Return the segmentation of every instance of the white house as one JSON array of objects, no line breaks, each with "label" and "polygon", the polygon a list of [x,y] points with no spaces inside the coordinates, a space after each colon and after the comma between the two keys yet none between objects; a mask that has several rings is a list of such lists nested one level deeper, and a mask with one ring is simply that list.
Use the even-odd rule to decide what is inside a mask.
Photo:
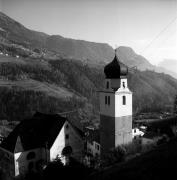
[{"label": "white house", "polygon": [[16,127],[2,143],[0,147],[0,165],[6,175],[10,179],[16,177],[25,175],[28,171],[38,171],[41,166],[46,164],[51,161],[52,161],[58,157],[61,158],[62,162],[66,163],[65,159],[69,156],[71,156],[80,162],[82,159],[82,155],[84,148],[83,134],[81,130],[76,127],[70,122],[67,119],[56,114],[47,114],[37,113],[30,119],[24,120],[18,125]]},{"label": "white house", "polygon": [[144,134],[144,132],[137,128],[133,128],[132,131],[132,138],[134,139],[138,137],[142,137]]}]

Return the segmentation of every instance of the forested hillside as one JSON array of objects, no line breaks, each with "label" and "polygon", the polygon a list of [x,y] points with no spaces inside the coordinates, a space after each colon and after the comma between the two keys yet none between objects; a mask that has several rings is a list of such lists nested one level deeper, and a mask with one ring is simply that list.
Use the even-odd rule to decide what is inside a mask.
[{"label": "forested hillside", "polygon": [[[1,61],[0,62],[0,99],[1,103],[0,108],[0,115],[1,119],[16,120],[21,120],[31,115],[36,111],[56,113],[73,110],[79,110],[80,120],[90,120],[99,116],[99,106],[98,91],[103,88],[104,79],[103,66],[92,67],[80,61],[70,60],[65,59],[61,60],[45,61],[38,60],[36,59],[24,58],[17,59],[13,58],[9,61],[9,57],[0,56]],[[156,73],[152,71],[145,71],[143,72],[137,71],[133,73],[129,73],[128,80],[130,89],[133,91],[133,108],[134,112],[160,111],[166,109],[167,105],[172,105],[174,97],[176,93],[177,85],[177,80],[167,75],[160,73]]]}]

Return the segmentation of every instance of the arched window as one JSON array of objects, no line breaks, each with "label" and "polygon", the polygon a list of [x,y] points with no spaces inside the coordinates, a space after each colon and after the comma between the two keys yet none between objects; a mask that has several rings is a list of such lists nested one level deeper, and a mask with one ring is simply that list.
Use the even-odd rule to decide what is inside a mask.
[{"label": "arched window", "polygon": [[107,81],[106,86],[107,89],[109,89],[109,81]]},{"label": "arched window", "polygon": [[126,96],[121,97],[123,98],[123,105],[126,105]]},{"label": "arched window", "polygon": [[27,161],[28,160],[34,159],[36,155],[35,152],[29,152],[27,155],[26,159],[27,157]]}]

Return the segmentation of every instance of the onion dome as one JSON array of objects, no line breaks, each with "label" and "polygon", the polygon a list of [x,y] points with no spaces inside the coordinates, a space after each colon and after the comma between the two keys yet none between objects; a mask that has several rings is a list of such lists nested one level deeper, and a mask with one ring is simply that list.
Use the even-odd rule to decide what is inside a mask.
[{"label": "onion dome", "polygon": [[116,55],[115,56],[112,62],[105,66],[104,71],[104,72],[106,76],[106,78],[111,79],[117,79],[121,77],[122,76],[126,76],[128,74],[128,70],[127,66],[120,62]]}]

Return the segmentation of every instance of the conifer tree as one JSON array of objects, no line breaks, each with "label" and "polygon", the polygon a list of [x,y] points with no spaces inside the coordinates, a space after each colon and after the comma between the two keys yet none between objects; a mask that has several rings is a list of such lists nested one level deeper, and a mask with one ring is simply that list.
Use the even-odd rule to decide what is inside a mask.
[{"label": "conifer tree", "polygon": [[173,110],[174,115],[177,115],[177,94],[175,97]]}]

